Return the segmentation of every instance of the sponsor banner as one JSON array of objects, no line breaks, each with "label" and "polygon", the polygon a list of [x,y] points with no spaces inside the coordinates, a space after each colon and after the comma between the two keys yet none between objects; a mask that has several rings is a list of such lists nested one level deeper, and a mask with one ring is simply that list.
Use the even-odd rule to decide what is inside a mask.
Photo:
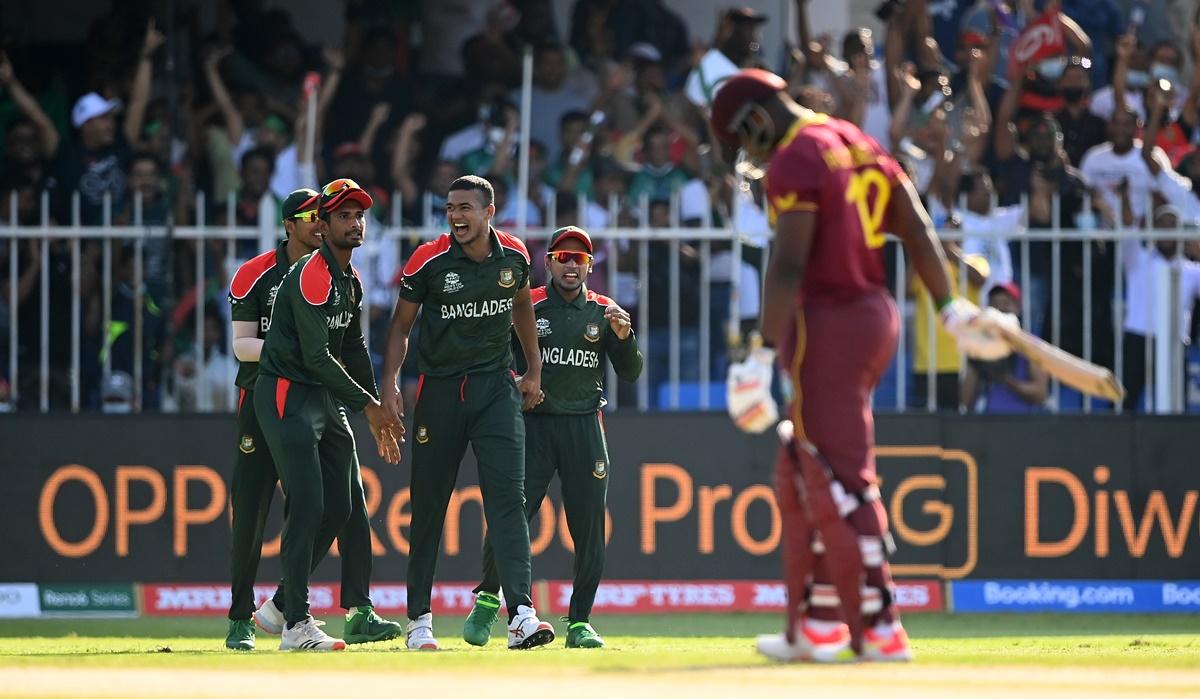
[{"label": "sponsor banner", "polygon": [[0,583],[0,618],[19,618],[36,617],[40,615],[40,608],[37,585],[33,583]]},{"label": "sponsor banner", "polygon": [[952,606],[955,612],[1074,612],[1081,613],[1122,612],[1135,613],[1156,612],[1200,613],[1200,580],[1179,581],[1047,580],[973,580],[950,582]]},{"label": "sponsor banner", "polygon": [[[890,560],[897,577],[951,580],[1051,579],[1200,580],[1200,471],[1194,467],[1194,416],[1048,416],[879,415],[875,421],[881,497],[897,548]],[[229,483],[239,439],[230,416],[16,416],[5,417],[5,427],[23,438],[8,442],[1,529],[30,533],[13,539],[0,563],[0,580],[52,580],[62,583],[224,583],[230,547]],[[774,581],[781,575],[782,522],[772,488],[778,443],[772,435],[742,435],[722,413],[617,413],[605,419],[609,445],[606,572],[622,580],[722,581],[733,571],[745,580]],[[410,457],[397,468],[383,465],[370,449],[362,449],[362,475],[372,530],[373,570],[378,580],[405,580],[411,545]],[[449,502],[438,560],[438,580],[470,581],[480,576],[484,516],[473,455],[467,454]],[[539,578],[570,579],[574,552],[557,487],[553,488],[529,527],[534,571]],[[277,497],[267,522],[259,580],[278,580],[282,506]],[[314,571],[313,581],[331,583],[341,578],[336,551]],[[704,604],[722,606],[720,587],[697,593]],[[449,590],[448,608],[461,609],[458,593]],[[359,417],[360,445],[372,443]]]},{"label": "sponsor banner", "polygon": [[137,611],[137,597],[133,585],[53,585],[39,585],[39,594],[42,613],[48,615],[102,614],[107,615],[134,615]]},{"label": "sponsor banner", "polygon": [[[786,606],[786,592],[782,582],[738,580],[710,581],[654,581],[615,580],[601,582],[593,609],[598,613],[619,614],[708,612],[721,611],[752,612],[782,612]],[[230,592],[227,586],[211,584],[193,584],[173,585],[147,584],[142,586],[144,613],[149,616],[208,616],[227,613],[230,602]],[[897,581],[896,600],[901,611],[939,611],[943,608],[941,582],[934,580]],[[436,614],[466,615],[474,605],[473,583],[435,583],[432,595],[432,611]],[[398,616],[407,613],[407,589],[404,583],[374,583],[371,588],[371,597],[377,612],[385,616]],[[565,581],[539,581],[535,586],[535,603],[553,615],[567,614],[573,585]],[[310,606],[313,616],[327,616],[342,613],[338,596],[339,585],[315,583],[310,589]],[[255,606],[260,605],[274,594],[274,586],[255,585]]]},{"label": "sponsor banner", "polygon": [[[598,588],[594,608],[596,613],[670,613],[735,611],[740,612],[783,612],[788,600],[783,582],[737,580],[715,581],[623,581],[603,581]],[[934,580],[906,580],[896,582],[896,604],[903,611],[939,611],[943,608],[941,582]],[[549,582],[550,608],[553,614],[568,613],[573,586],[568,582]]]}]

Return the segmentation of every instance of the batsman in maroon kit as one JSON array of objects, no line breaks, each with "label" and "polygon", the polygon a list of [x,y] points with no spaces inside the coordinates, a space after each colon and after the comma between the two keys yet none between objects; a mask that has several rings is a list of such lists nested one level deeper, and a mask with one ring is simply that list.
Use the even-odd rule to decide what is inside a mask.
[{"label": "batsman in maroon kit", "polygon": [[784,569],[790,598],[786,634],[759,638],[759,651],[776,659],[832,662],[856,659],[908,660],[913,657],[894,605],[887,555],[892,544],[877,485],[870,395],[896,352],[899,313],[886,288],[882,254],[886,232],[898,236],[940,309],[943,322],[966,350],[979,308],[953,295],[941,248],[917,193],[897,162],[856,125],[801,107],[788,96],[786,82],[772,73],[748,68],[726,81],[714,97],[711,119],[715,134],[729,146],[740,146],[746,159],[738,166],[750,176],[763,175],[776,242],[767,272],[761,327],[764,346],[730,369],[729,409],[740,429],[760,433],[775,424],[778,413],[770,393],[777,351],[780,369],[788,374],[794,389],[789,418],[777,428],[784,443],[777,462],[776,492],[784,527]]}]

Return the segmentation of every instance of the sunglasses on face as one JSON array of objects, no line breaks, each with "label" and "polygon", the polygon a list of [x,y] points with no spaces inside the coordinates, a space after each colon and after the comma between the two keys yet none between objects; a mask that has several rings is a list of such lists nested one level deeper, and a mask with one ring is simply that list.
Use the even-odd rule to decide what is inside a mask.
[{"label": "sunglasses on face", "polygon": [[547,253],[547,258],[561,264],[566,264],[573,262],[579,266],[587,266],[591,264],[593,259],[592,255],[588,253],[579,251],[553,251]]},{"label": "sunglasses on face", "polygon": [[355,181],[347,178],[340,178],[329,183],[325,186],[322,192],[324,196],[330,196],[341,191],[351,189],[362,189]]},{"label": "sunglasses on face", "polygon": [[293,215],[291,218],[300,220],[301,221],[309,223],[314,223],[318,221],[319,217],[318,212],[314,210],[314,211],[301,212]]}]

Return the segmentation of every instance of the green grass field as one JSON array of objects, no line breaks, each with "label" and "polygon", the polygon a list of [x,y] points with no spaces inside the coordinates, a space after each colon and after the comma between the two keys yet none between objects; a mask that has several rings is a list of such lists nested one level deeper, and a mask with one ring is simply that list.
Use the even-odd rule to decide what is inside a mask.
[{"label": "green grass field", "polygon": [[[353,647],[342,653],[310,654],[277,652],[277,638],[259,634],[259,651],[239,654],[223,649],[224,619],[56,619],[0,621],[0,696],[163,696],[182,697],[237,696],[246,683],[303,682],[313,690],[379,686],[391,695],[406,687],[437,696],[459,696],[476,691],[519,694],[532,682],[562,693],[572,687],[600,689],[614,696],[765,696],[803,688],[807,696],[849,696],[866,695],[913,696],[1200,696],[1200,618],[1193,616],[1108,615],[910,615],[905,619],[919,662],[903,666],[864,665],[840,667],[774,666],[753,653],[754,635],[778,631],[778,615],[709,614],[658,616],[610,616],[594,620],[610,647],[601,651],[565,650],[560,644],[528,652],[507,652],[500,624],[486,649],[472,649],[460,640],[460,620],[443,616],[435,627],[445,650],[435,653],[405,651],[402,641]],[[330,618],[329,631],[339,633],[343,622]]]}]

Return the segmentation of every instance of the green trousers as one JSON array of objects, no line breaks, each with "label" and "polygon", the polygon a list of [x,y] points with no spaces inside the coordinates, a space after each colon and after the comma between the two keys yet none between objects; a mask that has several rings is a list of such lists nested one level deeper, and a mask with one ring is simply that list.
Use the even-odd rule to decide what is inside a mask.
[{"label": "green trousers", "polygon": [[[541,506],[551,480],[558,473],[567,525],[575,548],[573,588],[568,618],[571,622],[588,621],[605,562],[605,515],[609,462],[602,420],[600,414],[572,415],[549,415],[530,413],[525,416],[526,446],[525,500],[527,520],[532,521]],[[483,551],[483,580],[475,590],[499,593],[500,583],[490,539],[493,529],[489,529]]]},{"label": "green trousers", "polygon": [[370,605],[369,589],[372,561],[369,523],[354,439],[344,408],[324,387],[293,383],[286,379],[260,374],[254,393],[255,407],[263,434],[270,449],[284,491],[285,515],[281,546],[284,585],[277,590],[274,602],[283,610],[289,626],[303,620],[309,614],[308,593],[310,572],[324,558],[336,536],[342,558],[341,604],[345,608]]},{"label": "green trousers", "polygon": [[457,480],[458,469],[469,442],[477,459],[485,517],[491,531],[498,574],[512,614],[519,605],[532,605],[530,594],[530,545],[524,505],[525,428],[520,409],[520,398],[511,372],[506,371],[447,379],[421,377],[413,416],[411,497],[412,507],[410,559],[407,574],[409,619],[415,619],[430,611],[432,586],[447,507]]},{"label": "green trousers", "polygon": [[228,614],[229,619],[250,619],[255,608],[253,588],[261,554],[264,527],[278,479],[271,453],[258,422],[254,401],[254,391],[241,389],[237,416],[238,446],[230,487],[230,496],[233,513],[232,523],[231,570],[231,603]]}]

